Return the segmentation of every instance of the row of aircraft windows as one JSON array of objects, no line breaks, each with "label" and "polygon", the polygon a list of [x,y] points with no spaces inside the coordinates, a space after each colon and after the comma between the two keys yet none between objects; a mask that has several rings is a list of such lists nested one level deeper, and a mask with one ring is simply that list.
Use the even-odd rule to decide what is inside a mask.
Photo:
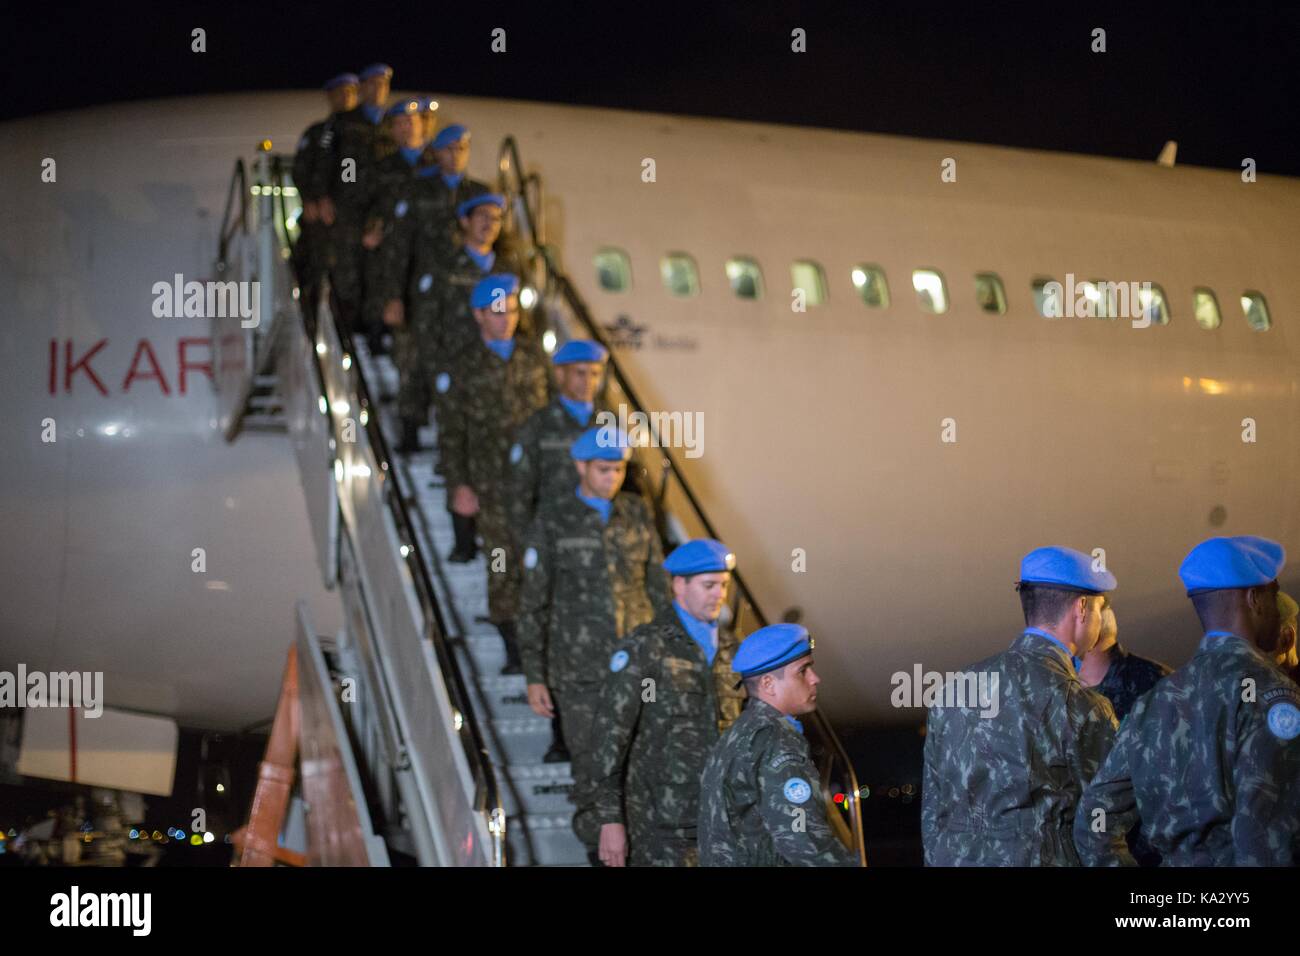
[{"label": "row of aircraft windows", "polygon": [[[1152,324],[1168,325],[1172,313],[1163,289],[1155,283],[1117,283],[1099,279],[1067,284],[1040,277],[1031,283],[1036,312],[1042,317],[1080,316],[1104,318],[1149,317]],[[660,274],[666,290],[674,296],[689,297],[700,293],[700,277],[694,258],[687,254],[674,252],[661,257]],[[628,292],[632,283],[630,258],[621,248],[603,248],[594,257],[599,288],[612,293]],[[910,277],[920,310],[937,315],[948,311],[951,298],[942,272],[932,269],[915,269]],[[764,293],[763,272],[755,259],[738,256],[725,261],[725,274],[733,294],[742,299],[759,299]],[[883,268],[863,263],[851,269],[850,279],[858,296],[868,308],[884,308],[890,305],[889,285]],[[791,264],[792,289],[802,290],[805,304],[813,308],[827,300],[827,284],[823,268],[813,260],[798,260]],[[974,274],[975,301],[981,310],[993,314],[1006,314],[1007,302],[1003,281],[995,272]],[[1222,318],[1217,296],[1211,288],[1198,287],[1193,291],[1192,310],[1197,323],[1207,331],[1220,327]],[[1267,331],[1272,325],[1265,297],[1257,291],[1244,291],[1239,298],[1244,317],[1254,331]]]}]

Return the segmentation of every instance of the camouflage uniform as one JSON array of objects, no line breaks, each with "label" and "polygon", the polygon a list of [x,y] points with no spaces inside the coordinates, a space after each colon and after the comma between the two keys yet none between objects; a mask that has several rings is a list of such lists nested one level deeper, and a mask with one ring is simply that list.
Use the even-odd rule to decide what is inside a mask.
[{"label": "camouflage uniform", "polygon": [[[617,647],[611,658],[592,729],[597,824],[627,823],[630,865],[691,866],[699,864],[696,837],[700,792],[700,776],[706,757],[719,735],[738,718],[746,698],[730,665],[740,641],[722,627],[717,628],[717,650],[711,666],[699,644],[687,633],[673,607],[631,632]],[[652,699],[644,700],[647,686],[654,688]]]},{"label": "camouflage uniform", "polygon": [[820,787],[820,775],[811,758],[807,741],[778,710],[761,700],[751,699],[738,720],[717,740],[705,762],[699,786],[698,850],[701,866],[857,866],[857,857],[834,835],[827,820]]},{"label": "camouflage uniform", "polygon": [[922,797],[922,836],[926,865],[1080,865],[1071,835],[1078,799],[1113,743],[1117,723],[1109,701],[1079,683],[1071,659],[1061,647],[1034,633],[1025,632],[1006,651],[971,666],[966,672],[987,673],[997,681],[997,716],[981,716],[981,707],[933,706],[928,716]]},{"label": "camouflage uniform", "polygon": [[[299,141],[293,162],[292,177],[301,201],[305,205],[328,195],[328,176],[337,113],[310,126]],[[302,303],[305,311],[314,321],[320,283],[329,273],[331,262],[330,229],[320,221],[308,222],[301,220],[299,238],[294,248],[294,268],[302,294]]]},{"label": "camouflage uniform", "polygon": [[574,831],[585,844],[594,848],[598,841],[589,764],[592,722],[611,652],[619,639],[669,606],[661,545],[647,507],[640,498],[622,492],[614,498],[608,523],[604,523],[599,513],[571,494],[543,503],[524,540],[523,578],[517,630],[519,649],[528,684],[546,684],[561,715],[564,742],[571,756],[574,781],[571,799],[575,804]]},{"label": "camouflage uniform", "polygon": [[365,250],[365,296],[363,319],[366,327],[379,331],[382,325],[383,293],[388,286],[383,272],[388,264],[382,253],[383,245],[394,230],[394,223],[410,214],[411,200],[418,173],[430,159],[428,152],[422,154],[414,165],[396,148],[392,153],[375,164],[373,175],[373,186],[365,219],[365,230],[380,226],[383,236],[380,246],[372,250]]},{"label": "camouflage uniform", "polygon": [[1240,637],[1204,637],[1194,658],[1140,699],[1122,727],[1116,745],[1083,796],[1073,832],[1083,861],[1091,865],[1132,865],[1123,837],[1140,815],[1146,837],[1168,866],[1294,865],[1300,861],[1300,697],[1297,687],[1271,662]]},{"label": "camouflage uniform", "polygon": [[407,295],[411,310],[406,319],[406,334],[401,337],[402,380],[398,398],[400,414],[424,421],[431,396],[438,422],[446,415],[444,384],[456,375],[455,358],[480,339],[481,334],[470,304],[470,295],[475,285],[491,273],[519,273],[516,260],[505,250],[505,243],[499,239],[491,265],[486,271],[472,259],[463,244],[458,246],[449,257],[436,258],[432,247],[422,247],[417,253],[415,274]]},{"label": "camouflage uniform", "polygon": [[[361,237],[375,186],[374,169],[381,140],[379,129],[359,106],[337,116],[331,166],[328,176],[329,190],[335,204],[335,222],[331,232],[333,255],[331,286],[336,298],[342,322],[350,329],[355,329],[360,319],[363,290]],[[355,181],[343,181],[343,162],[349,159],[355,161]]]},{"label": "camouflage uniform", "polygon": [[[573,442],[590,424],[579,424],[556,396],[547,406],[533,413],[516,432],[510,454],[511,465],[509,502],[511,523],[518,529],[527,529],[541,503],[573,492],[578,483],[578,477],[570,451]],[[604,406],[596,402],[590,422],[594,422]]]},{"label": "camouflage uniform", "polygon": [[1117,719],[1122,722],[1132,709],[1138,698],[1152,688],[1161,679],[1173,672],[1167,665],[1132,654],[1117,643],[1111,649],[1109,667],[1101,682],[1092,688],[1107,698],[1115,711]]},{"label": "camouflage uniform", "polygon": [[[513,620],[517,606],[519,574],[515,538],[507,518],[508,459],[510,439],[516,427],[547,402],[549,378],[547,357],[534,339],[516,335],[514,351],[505,362],[479,339],[463,349],[456,361],[457,370],[445,395],[446,414],[439,422],[439,453],[448,491],[462,484],[473,488],[479,500],[478,524],[488,556],[488,589],[489,617],[495,623]],[[504,570],[493,570],[497,548],[504,552]]]}]

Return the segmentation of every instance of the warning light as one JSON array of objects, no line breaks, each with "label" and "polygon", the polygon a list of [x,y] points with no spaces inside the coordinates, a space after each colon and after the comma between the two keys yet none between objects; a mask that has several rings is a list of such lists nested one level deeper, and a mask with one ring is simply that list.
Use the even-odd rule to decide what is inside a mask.
[{"label": "warning light", "polygon": [[263,152],[269,152],[272,148],[272,141],[269,139],[263,139],[258,145],[258,149]]},{"label": "warning light", "polygon": [[836,793],[834,797],[834,803],[839,804],[845,802],[845,795],[842,793]]}]

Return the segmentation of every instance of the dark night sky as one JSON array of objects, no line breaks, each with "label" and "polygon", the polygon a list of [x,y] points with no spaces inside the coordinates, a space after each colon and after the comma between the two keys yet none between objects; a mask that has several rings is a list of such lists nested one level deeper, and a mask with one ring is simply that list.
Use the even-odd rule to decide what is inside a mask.
[{"label": "dark night sky", "polygon": [[[959,5],[724,2],[675,5],[651,0],[622,0],[595,5],[468,3],[305,5],[235,2],[159,6],[106,3],[29,7],[22,21],[12,18],[0,40],[1,119],[118,100],[207,93],[316,87],[326,76],[382,59],[395,66],[397,87],[781,122],[1072,151],[1153,160],[1167,138],[1178,139],[1180,163],[1238,168],[1244,155],[1256,158],[1260,172],[1300,175],[1300,3],[1192,3],[1140,11],[1136,5]],[[489,52],[489,32],[498,25],[508,29],[508,54]],[[790,30],[797,25],[808,30],[808,53],[790,53]],[[208,53],[190,53],[190,29],[207,29]],[[1108,53],[1090,53],[1091,29],[1106,28]]]}]

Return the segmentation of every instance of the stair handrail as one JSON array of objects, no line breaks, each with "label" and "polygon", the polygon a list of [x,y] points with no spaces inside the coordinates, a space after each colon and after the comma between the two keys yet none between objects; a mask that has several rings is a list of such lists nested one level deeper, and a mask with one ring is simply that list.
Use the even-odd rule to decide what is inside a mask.
[{"label": "stair handrail", "polygon": [[[423,617],[424,637],[431,642],[453,706],[462,717],[458,734],[475,782],[473,809],[487,817],[494,840],[493,856],[495,865],[504,865],[506,821],[500,798],[500,790],[469,692],[459,665],[447,644],[446,622],[430,577],[413,520],[397,485],[394,458],[380,424],[380,415],[360,362],[352,359],[350,366],[360,408],[365,411],[363,427],[380,469],[388,478],[384,484],[384,499],[407,549],[405,557]],[[277,223],[286,242],[290,241],[284,185],[293,159],[281,153],[271,156],[271,177],[279,188],[273,191],[273,198],[277,198]],[[357,355],[351,335],[328,310],[334,332],[347,357]],[[320,355],[311,349],[320,382],[327,381]],[[310,342],[316,338],[302,310],[296,311]],[[328,396],[322,391],[320,398],[328,404]]]},{"label": "stair handrail", "polygon": [[[603,345],[608,353],[607,378],[612,376],[635,411],[644,412],[645,408],[620,364],[611,345],[568,276],[559,266],[553,252],[543,241],[537,226],[537,211],[531,208],[527,188],[530,182],[540,186],[540,177],[536,172],[525,176],[517,142],[512,134],[503,139],[498,155],[498,186],[507,197],[517,197],[525,212],[527,237],[543,261],[548,283],[553,283],[589,337]],[[815,710],[806,720],[844,768],[848,778],[848,790],[843,796],[849,813],[852,843],[862,865],[867,865],[860,808],[861,788],[850,758],[832,727],[820,710]],[[651,498],[661,530],[666,527],[662,501],[670,478],[675,481],[689,503],[695,518],[710,538],[721,539],[671,452],[654,433],[653,418],[647,416],[658,453],[662,455],[660,494]],[[740,604],[746,604],[762,628],[768,620],[739,570],[732,570],[733,622],[739,625]]]}]

